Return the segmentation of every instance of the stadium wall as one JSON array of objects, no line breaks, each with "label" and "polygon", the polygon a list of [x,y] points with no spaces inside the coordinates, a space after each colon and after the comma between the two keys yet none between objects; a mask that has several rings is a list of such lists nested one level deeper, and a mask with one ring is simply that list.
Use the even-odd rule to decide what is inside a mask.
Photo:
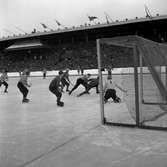
[{"label": "stadium wall", "polygon": [[[118,75],[120,74],[125,75],[130,74],[134,74],[134,68],[132,67],[128,68],[115,68],[112,72],[113,75]],[[90,73],[92,75],[97,75],[98,73],[98,69],[90,69],[88,70],[84,70],[84,74],[86,74]],[[44,74],[43,73],[42,71],[34,71],[36,72],[31,72],[31,77],[40,77]],[[57,75],[58,75],[58,70],[54,70],[52,71],[47,71],[47,76],[50,77]],[[10,77],[19,77],[19,73],[17,72],[9,72],[8,75]],[[70,70],[69,73],[72,76],[78,75],[78,74],[77,70]],[[143,67],[142,72],[145,73],[150,73],[147,67]],[[161,67],[161,71],[164,72],[165,72],[165,67]],[[106,70],[102,73],[105,75],[107,75],[107,70]],[[140,71],[140,67],[139,66],[138,71]]]}]

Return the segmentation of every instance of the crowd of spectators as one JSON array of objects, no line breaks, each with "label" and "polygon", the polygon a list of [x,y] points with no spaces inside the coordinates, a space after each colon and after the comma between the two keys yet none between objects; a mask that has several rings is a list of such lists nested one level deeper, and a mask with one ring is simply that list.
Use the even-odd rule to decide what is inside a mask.
[{"label": "crowd of spectators", "polygon": [[[58,45],[54,46],[50,46],[50,48],[40,49],[23,50],[0,53],[0,69],[6,69],[9,71],[13,72],[17,71],[21,71],[25,68],[29,68],[32,71],[41,71],[44,67],[48,70],[57,70],[62,69],[69,68],[73,70],[77,70],[78,68],[79,67],[85,69],[96,69],[98,68],[97,61],[97,56],[96,45],[95,41],[93,42],[81,43]],[[106,45],[102,46],[102,66],[105,68],[111,65],[114,67],[128,67],[133,66],[132,50],[126,48],[115,46],[109,46]]]}]

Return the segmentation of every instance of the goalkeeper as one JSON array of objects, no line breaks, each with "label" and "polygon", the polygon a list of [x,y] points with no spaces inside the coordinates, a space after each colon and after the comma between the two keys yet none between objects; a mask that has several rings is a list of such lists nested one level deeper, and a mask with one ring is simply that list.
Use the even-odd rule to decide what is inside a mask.
[{"label": "goalkeeper", "polygon": [[105,104],[111,97],[115,103],[120,103],[121,101],[121,99],[117,96],[116,91],[115,87],[116,88],[117,88],[121,90],[122,92],[127,93],[127,90],[125,90],[122,88],[111,79],[107,78],[107,82],[106,80],[104,87],[104,93],[105,91],[104,96],[104,100]]}]

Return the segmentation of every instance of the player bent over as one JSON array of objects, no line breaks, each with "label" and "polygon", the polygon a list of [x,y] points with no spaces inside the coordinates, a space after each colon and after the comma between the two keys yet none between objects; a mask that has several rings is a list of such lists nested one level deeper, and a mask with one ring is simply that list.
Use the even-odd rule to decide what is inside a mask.
[{"label": "player bent over", "polygon": [[78,78],[76,82],[76,83],[72,89],[69,93],[70,96],[71,94],[74,90],[78,88],[79,85],[83,85],[85,87],[85,91],[87,91],[87,87],[88,79],[90,78],[91,74],[87,74],[83,76]]},{"label": "player bent over", "polygon": [[116,90],[115,89],[116,87],[125,93],[127,93],[127,90],[125,90],[116,84],[113,80],[108,78],[106,82],[105,81],[104,89],[104,93],[105,91],[104,96],[104,100],[105,104],[111,97],[115,103],[117,103],[121,102],[121,100],[116,94]]},{"label": "player bent over", "polygon": [[95,78],[90,78],[88,81],[87,86],[87,90],[79,94],[78,97],[83,95],[84,94],[89,94],[89,90],[95,87],[96,88],[96,92],[98,95],[99,91],[98,87],[99,85],[99,77]]},{"label": "player bent over", "polygon": [[29,70],[25,69],[22,73],[20,77],[20,81],[19,79],[17,86],[21,93],[22,93],[23,97],[22,103],[28,103],[29,102],[29,98],[28,100],[27,97],[29,90],[28,91],[27,87],[31,87],[31,84],[28,84],[28,78],[30,74]]},{"label": "player bent over", "polygon": [[5,70],[4,69],[0,78],[0,88],[2,84],[5,86],[4,94],[5,93],[9,92],[7,91],[8,87],[8,83],[6,82],[8,79],[7,71]]},{"label": "player bent over", "polygon": [[63,72],[61,71],[59,71],[59,75],[54,78],[51,82],[49,86],[49,89],[52,93],[56,95],[57,99],[57,105],[62,107],[63,105],[64,107],[64,102],[61,101],[62,93],[61,86],[62,88],[61,83],[61,79],[63,75]]}]

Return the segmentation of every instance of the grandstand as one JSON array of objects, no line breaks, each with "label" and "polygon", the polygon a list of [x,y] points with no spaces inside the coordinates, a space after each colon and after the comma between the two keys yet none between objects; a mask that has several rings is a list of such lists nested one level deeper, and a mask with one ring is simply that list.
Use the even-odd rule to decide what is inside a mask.
[{"label": "grandstand", "polygon": [[[157,15],[157,16],[150,18],[149,17],[143,18],[137,18],[130,20],[126,19],[123,21],[117,21],[110,23],[81,26],[79,27],[67,28],[55,30],[44,32],[37,32],[30,34],[25,34],[17,36],[11,36],[4,38],[0,39],[0,69],[6,68],[10,71],[15,71],[22,70],[23,66],[31,69],[31,71],[39,71],[45,66],[48,70],[64,68],[68,65],[72,69],[77,69],[78,65],[82,66],[86,69],[97,68],[96,53],[96,47],[95,40],[98,38],[112,37],[116,36],[129,35],[138,35],[151,40],[159,42],[167,42],[167,36],[165,28],[167,23],[167,16],[161,16]],[[114,66],[117,67],[132,66],[132,62],[131,58],[132,53],[128,50],[117,47],[116,51],[114,50],[113,56]],[[105,62],[110,62],[112,61],[106,58]],[[125,56],[120,56],[123,51]]]}]

